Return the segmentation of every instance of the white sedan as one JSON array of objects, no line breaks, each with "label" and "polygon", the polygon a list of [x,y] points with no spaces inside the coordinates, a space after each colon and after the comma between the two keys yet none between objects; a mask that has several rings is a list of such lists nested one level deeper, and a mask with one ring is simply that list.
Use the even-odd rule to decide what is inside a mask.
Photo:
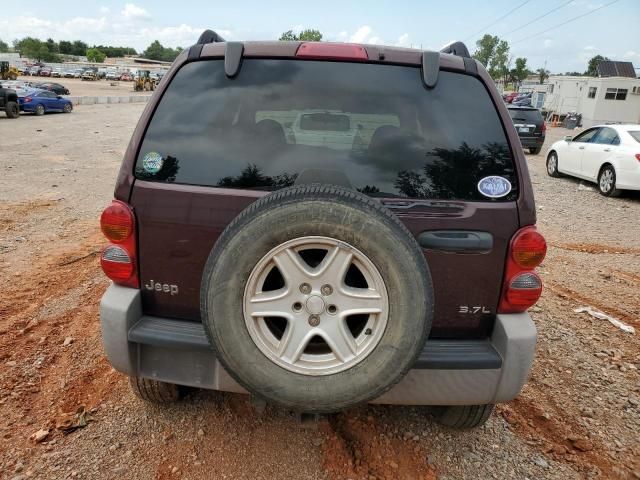
[{"label": "white sedan", "polygon": [[576,177],[596,183],[601,194],[607,196],[617,196],[621,190],[640,190],[640,124],[616,125],[593,126],[573,138],[569,136],[552,144],[548,151],[546,163],[547,173],[553,177],[558,177],[564,174]]}]

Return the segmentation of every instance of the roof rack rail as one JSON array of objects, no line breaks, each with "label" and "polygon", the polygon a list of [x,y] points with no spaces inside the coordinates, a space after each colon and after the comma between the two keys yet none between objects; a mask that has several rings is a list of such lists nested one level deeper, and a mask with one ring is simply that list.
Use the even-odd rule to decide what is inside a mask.
[{"label": "roof rack rail", "polygon": [[449,44],[442,48],[440,51],[442,53],[452,54],[457,56],[469,58],[471,57],[469,51],[464,43],[460,41],[456,41]]},{"label": "roof rack rail", "polygon": [[196,44],[205,44],[221,42],[225,42],[225,39],[223,38],[214,31],[207,28],[200,36]]}]

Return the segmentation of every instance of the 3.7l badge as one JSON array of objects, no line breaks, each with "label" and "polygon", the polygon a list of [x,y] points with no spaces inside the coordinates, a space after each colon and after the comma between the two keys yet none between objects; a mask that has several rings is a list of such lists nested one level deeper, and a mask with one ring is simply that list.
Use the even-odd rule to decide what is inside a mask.
[{"label": "3.7l badge", "polygon": [[483,306],[459,306],[459,310],[458,313],[463,314],[490,314],[491,312],[487,307]]}]

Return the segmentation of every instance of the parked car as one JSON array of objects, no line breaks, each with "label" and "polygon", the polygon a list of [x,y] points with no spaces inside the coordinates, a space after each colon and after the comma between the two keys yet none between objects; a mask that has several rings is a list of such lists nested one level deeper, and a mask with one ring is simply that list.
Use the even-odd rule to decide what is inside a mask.
[{"label": "parked car", "polygon": [[70,93],[68,89],[64,86],[58,83],[46,82],[36,83],[35,86],[37,88],[51,91],[59,95],[69,95]]},{"label": "parked car", "polygon": [[547,153],[547,173],[554,178],[565,174],[596,183],[600,193],[605,196],[618,196],[622,190],[640,190],[640,125],[636,124],[617,125],[600,125],[592,127],[574,137],[568,136],[552,145]]},{"label": "parked car", "polygon": [[51,73],[51,77],[55,77],[58,78],[62,77],[62,69],[57,67],[58,68],[54,68]]},{"label": "parked car", "polygon": [[4,87],[2,83],[0,83],[0,111],[4,111],[6,116],[11,119],[15,119],[19,117],[19,108],[18,97],[16,91],[12,89]]},{"label": "parked car", "polygon": [[73,75],[74,78],[81,78],[85,70],[80,68],[81,69],[75,69]]},{"label": "parked car", "polygon": [[[526,310],[536,302],[543,286],[534,269],[545,258],[546,242],[535,226],[535,204],[524,153],[490,76],[459,42],[440,53],[367,45],[302,42],[295,51],[288,42],[245,42],[244,52],[260,51],[262,58],[244,57],[242,46],[227,44],[226,59],[181,53],[137,125],[117,179],[114,201],[101,214],[101,228],[110,243],[101,253],[101,266],[112,282],[101,299],[100,314],[104,349],[113,367],[129,376],[135,393],[147,400],[160,402],[178,399],[183,385],[230,391],[246,391],[289,409],[313,413],[335,411],[365,402],[440,406],[436,417],[448,426],[471,427],[485,423],[495,404],[517,397],[532,366],[537,329]],[[357,153],[326,143],[287,143],[285,129],[304,110],[339,112],[362,126],[365,149]],[[204,45],[219,37],[207,30],[196,43]]]},{"label": "parked car", "polygon": [[74,78],[75,76],[75,70],[71,69],[67,69],[66,71],[65,69],[62,76],[65,78]]},{"label": "parked car", "polygon": [[71,101],[60,96],[50,91],[44,90],[33,90],[18,98],[21,111],[33,113],[40,115],[51,112],[59,112],[70,113],[73,109],[73,105]]},{"label": "parked car", "polygon": [[117,72],[114,70],[107,70],[105,77],[108,80],[117,80],[119,76]]},{"label": "parked car", "polygon": [[82,73],[81,78],[84,81],[92,81],[99,80],[97,76],[96,71],[95,71],[91,69],[87,69]]},{"label": "parked car", "polygon": [[50,77],[52,72],[52,68],[50,67],[44,67],[40,70],[39,75],[45,77]]},{"label": "parked car", "polygon": [[129,72],[125,72],[120,75],[119,80],[124,81],[133,81],[133,77]]},{"label": "parked car", "polygon": [[32,66],[27,70],[26,74],[30,76],[38,76],[41,70],[41,67],[37,66]]},{"label": "parked car", "polygon": [[539,109],[521,106],[509,105],[508,110],[517,132],[523,148],[527,148],[531,154],[537,155],[541,150],[545,139],[546,125]]},{"label": "parked car", "polygon": [[516,92],[511,92],[504,95],[503,96],[503,100],[507,103],[512,103],[513,100],[517,97],[518,93]]}]

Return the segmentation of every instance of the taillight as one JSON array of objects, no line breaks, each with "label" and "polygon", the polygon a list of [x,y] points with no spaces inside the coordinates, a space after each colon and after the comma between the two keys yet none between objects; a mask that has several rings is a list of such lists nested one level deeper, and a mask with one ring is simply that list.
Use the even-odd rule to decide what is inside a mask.
[{"label": "taillight", "polygon": [[542,133],[545,133],[546,131],[546,124],[543,120],[542,127]]},{"label": "taillight", "polygon": [[542,292],[542,282],[539,276],[533,271],[544,259],[547,247],[545,239],[537,230],[535,226],[528,226],[516,232],[510,243],[500,304],[498,309],[498,313],[516,313],[525,311],[536,303]]},{"label": "taillight", "polygon": [[640,153],[639,153],[635,155],[635,157],[639,162],[640,160]]},{"label": "taillight", "polygon": [[101,265],[104,272],[111,280],[118,284],[135,288],[139,288],[139,282],[136,263],[136,251],[135,218],[131,209],[126,203],[115,200],[102,212],[100,221],[101,229],[107,239],[112,243],[103,249],[101,256]]},{"label": "taillight", "polygon": [[296,57],[309,59],[340,60],[347,60],[368,61],[368,55],[365,48],[361,45],[338,43],[317,42],[301,43],[296,52]]},{"label": "taillight", "polygon": [[24,97],[24,102],[26,103],[30,103],[32,100],[32,98],[27,96],[28,97]]}]

